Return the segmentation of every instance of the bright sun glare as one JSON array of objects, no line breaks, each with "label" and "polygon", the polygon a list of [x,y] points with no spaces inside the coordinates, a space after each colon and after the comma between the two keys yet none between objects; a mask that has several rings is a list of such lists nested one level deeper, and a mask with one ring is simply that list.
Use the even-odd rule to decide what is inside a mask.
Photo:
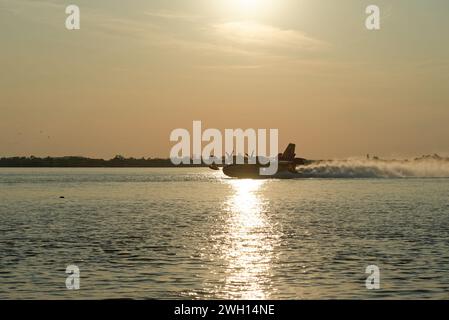
[{"label": "bright sun glare", "polygon": [[226,5],[227,3],[228,8],[236,14],[251,16],[263,14],[270,10],[271,4],[273,0],[226,0]]},{"label": "bright sun glare", "polygon": [[248,12],[255,11],[257,8],[258,2],[260,1],[256,0],[234,0],[241,11],[242,10]]}]

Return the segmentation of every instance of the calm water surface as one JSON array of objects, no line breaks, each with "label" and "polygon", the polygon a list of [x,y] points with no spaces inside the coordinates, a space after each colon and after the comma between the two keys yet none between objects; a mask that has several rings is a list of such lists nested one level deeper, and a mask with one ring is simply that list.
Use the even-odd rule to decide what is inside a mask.
[{"label": "calm water surface", "polygon": [[[0,298],[42,298],[46,299],[113,298],[261,299],[362,298],[449,298],[449,178],[368,179],[232,180],[207,169],[176,169],[0,169]],[[379,266],[381,273],[381,290],[373,291],[365,289],[365,267],[372,264]],[[68,291],[65,286],[65,267],[76,264],[81,269],[81,288],[77,291]]]}]

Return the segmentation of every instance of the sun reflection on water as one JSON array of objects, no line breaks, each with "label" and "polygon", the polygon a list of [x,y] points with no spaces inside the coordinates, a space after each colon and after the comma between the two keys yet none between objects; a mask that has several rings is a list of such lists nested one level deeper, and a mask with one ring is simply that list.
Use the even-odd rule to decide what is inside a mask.
[{"label": "sun reflection on water", "polygon": [[262,195],[261,188],[266,181],[260,180],[229,180],[233,190],[233,195],[226,201],[226,210],[228,214],[225,224],[226,233],[224,245],[222,249],[223,258],[227,264],[225,277],[224,291],[228,298],[235,299],[267,299],[269,294],[271,269],[273,256],[273,235],[270,231],[272,227],[266,215],[267,200]]}]

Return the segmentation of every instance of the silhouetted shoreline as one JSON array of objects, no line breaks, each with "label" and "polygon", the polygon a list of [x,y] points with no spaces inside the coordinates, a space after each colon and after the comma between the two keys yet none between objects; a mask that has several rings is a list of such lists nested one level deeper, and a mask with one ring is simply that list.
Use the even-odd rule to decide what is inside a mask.
[{"label": "silhouetted shoreline", "polygon": [[[126,158],[122,156],[117,156],[109,160],[92,158],[77,156],[53,157],[37,157],[31,156],[29,157],[6,157],[0,158],[0,167],[74,167],[87,168],[91,167],[98,168],[105,167],[109,168],[118,167],[125,167],[143,168],[152,167],[156,168],[177,167],[208,167],[206,163],[198,164],[186,164],[174,165],[170,159],[162,158]],[[424,155],[411,160],[383,159],[376,157],[367,158],[368,161],[391,162],[399,162],[424,161],[429,160],[449,162],[449,157],[441,157],[436,154],[431,155]],[[308,160],[304,159],[304,165],[318,164],[323,162],[344,161],[352,161],[350,160]]]},{"label": "silhouetted shoreline", "polygon": [[118,156],[109,160],[101,159],[96,159],[76,156],[56,157],[47,157],[43,158],[30,156],[32,157],[18,157],[0,158],[0,167],[163,167],[206,167],[206,164],[191,164],[189,165],[183,164],[176,166],[172,163],[170,159],[156,158],[142,158],[138,159],[134,158],[126,158]]}]

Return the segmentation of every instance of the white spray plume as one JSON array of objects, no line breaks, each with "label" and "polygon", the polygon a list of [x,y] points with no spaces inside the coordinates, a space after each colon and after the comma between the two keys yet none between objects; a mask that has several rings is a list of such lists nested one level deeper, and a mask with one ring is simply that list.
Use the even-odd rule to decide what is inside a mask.
[{"label": "white spray plume", "polygon": [[445,160],[429,159],[414,161],[397,161],[353,160],[344,160],[324,161],[306,166],[298,167],[298,172],[302,177],[317,178],[395,178],[418,177],[424,178],[427,177],[440,177],[442,178],[449,177],[449,161]]}]

